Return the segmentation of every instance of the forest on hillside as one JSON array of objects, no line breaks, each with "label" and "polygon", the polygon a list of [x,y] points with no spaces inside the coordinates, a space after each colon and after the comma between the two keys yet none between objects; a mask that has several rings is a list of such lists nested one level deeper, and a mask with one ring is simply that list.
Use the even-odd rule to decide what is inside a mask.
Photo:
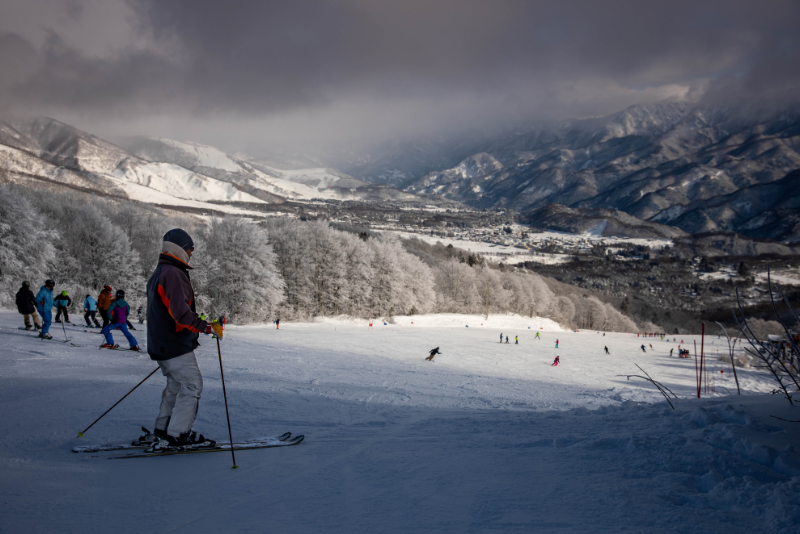
[{"label": "forest on hillside", "polygon": [[395,235],[333,225],[324,220],[310,221],[278,216],[258,223],[241,217],[207,218],[179,215],[145,204],[70,193],[61,194],[11,184],[0,186],[0,306],[13,307],[14,295],[23,280],[29,280],[35,292],[47,277],[56,280],[56,291],[67,290],[79,306],[86,294],[96,295],[105,283],[126,291],[133,309],[146,302],[145,284],[156,263],[165,231],[182,226],[195,240],[191,277],[195,288],[198,310],[213,316],[225,314],[229,320],[240,324],[269,322],[279,317],[283,320],[307,320],[314,317],[344,315],[368,320],[426,313],[513,314],[551,318],[566,327],[610,331],[658,331],[658,327],[646,322],[637,323],[614,307],[579,288],[568,286],[528,271],[488,263],[464,251],[414,239],[401,241]]}]

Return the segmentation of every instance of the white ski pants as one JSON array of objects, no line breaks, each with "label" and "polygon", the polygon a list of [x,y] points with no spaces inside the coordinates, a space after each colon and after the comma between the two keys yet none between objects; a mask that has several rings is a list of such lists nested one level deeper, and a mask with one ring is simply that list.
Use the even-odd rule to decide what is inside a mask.
[{"label": "white ski pants", "polygon": [[203,385],[202,377],[193,351],[181,356],[167,360],[158,362],[163,375],[167,377],[167,384],[163,392],[159,413],[155,423],[155,429],[166,430],[169,435],[176,437],[191,430],[196,418]]}]

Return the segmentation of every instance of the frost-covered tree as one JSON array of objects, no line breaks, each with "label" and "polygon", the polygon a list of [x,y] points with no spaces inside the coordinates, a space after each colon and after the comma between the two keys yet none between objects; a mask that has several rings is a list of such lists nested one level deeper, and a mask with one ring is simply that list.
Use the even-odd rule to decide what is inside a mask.
[{"label": "frost-covered tree", "polygon": [[211,300],[211,314],[215,316],[225,314],[234,321],[242,323],[269,321],[274,311],[283,297],[283,281],[276,271],[276,257],[266,235],[260,227],[246,220],[227,217],[220,219],[213,219],[206,231],[202,233],[205,250],[198,249],[198,254],[206,254],[213,262],[208,264],[207,292]]},{"label": "frost-covered tree", "polygon": [[56,256],[56,251],[53,244],[58,238],[58,232],[48,229],[42,217],[27,199],[21,195],[12,186],[2,185],[0,189],[0,289],[2,293],[0,303],[10,305],[15,291],[23,280],[29,280],[34,291],[49,276]]}]

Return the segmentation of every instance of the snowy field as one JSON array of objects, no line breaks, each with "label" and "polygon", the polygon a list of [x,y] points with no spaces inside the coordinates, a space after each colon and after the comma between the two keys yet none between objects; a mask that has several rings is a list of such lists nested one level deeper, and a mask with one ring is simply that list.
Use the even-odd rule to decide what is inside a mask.
[{"label": "snowy field", "polygon": [[[152,428],[164,379],[157,373],[79,440],[75,435],[157,366],[145,355],[96,349],[101,336],[68,326],[71,344],[40,340],[20,329],[21,315],[0,310],[0,395],[4,432],[0,440],[0,532],[582,532],[797,532],[800,528],[800,426],[768,417],[800,420],[800,409],[776,395],[768,375],[751,369],[739,371],[743,394],[737,397],[730,368],[713,360],[710,369],[716,391],[696,400],[694,361],[669,357],[669,350],[700,338],[676,335],[676,343],[626,334],[556,331],[558,325],[493,316],[482,328],[471,318],[454,316],[399,318],[392,323],[324,320],[316,322],[227,328],[222,347],[234,439],[240,440],[290,431],[307,437],[301,446],[238,452],[235,471],[228,453],[121,460],[104,459],[113,454],[75,454],[72,446],[127,441],[139,435],[142,424]],[[196,429],[223,442],[227,433],[215,343],[205,336],[197,353],[205,384]],[[679,395],[674,412],[649,383],[615,375],[639,373],[636,363]],[[429,349],[439,346],[442,353],[432,362],[423,361]],[[710,352],[721,348],[719,339],[706,337]],[[501,331],[512,339],[509,345],[498,343]],[[54,325],[53,336],[63,338],[60,325]],[[132,333],[145,345],[143,330]],[[549,366],[557,354],[563,365]]]}]

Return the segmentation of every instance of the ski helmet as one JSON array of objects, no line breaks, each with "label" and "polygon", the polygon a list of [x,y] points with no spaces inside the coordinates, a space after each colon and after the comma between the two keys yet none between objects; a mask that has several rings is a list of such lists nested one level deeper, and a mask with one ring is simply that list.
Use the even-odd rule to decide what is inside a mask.
[{"label": "ski helmet", "polygon": [[55,281],[51,279],[47,279],[44,285],[47,287],[54,287],[55,285]]},{"label": "ski helmet", "polygon": [[63,290],[61,293],[62,296],[67,296],[68,294],[67,290]]},{"label": "ski helmet", "polygon": [[111,286],[107,285],[104,285],[103,288],[110,293],[113,290]]},{"label": "ski helmet", "polygon": [[30,286],[30,282],[28,281],[23,281],[22,283],[22,287],[24,288],[28,288]]},{"label": "ski helmet", "polygon": [[116,297],[119,298],[124,298],[125,294],[125,291],[121,289],[120,289],[116,291]]}]

